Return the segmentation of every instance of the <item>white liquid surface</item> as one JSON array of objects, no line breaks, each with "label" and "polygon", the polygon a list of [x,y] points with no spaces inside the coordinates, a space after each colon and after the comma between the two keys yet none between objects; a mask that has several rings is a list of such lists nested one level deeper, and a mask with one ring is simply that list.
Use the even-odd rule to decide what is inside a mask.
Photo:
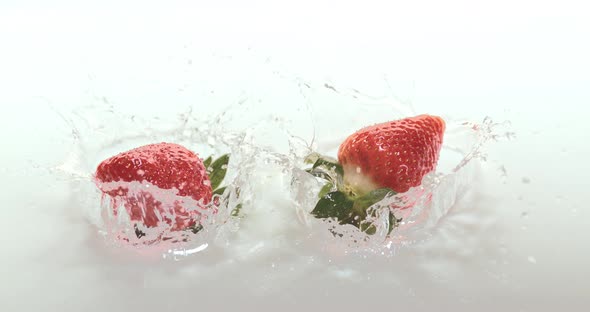
[{"label": "white liquid surface", "polygon": [[[126,9],[110,3],[101,8],[0,10],[0,34],[5,44],[0,62],[2,147],[2,256],[0,294],[0,311],[152,311],[266,309],[293,311],[318,310],[352,311],[382,309],[480,311],[584,311],[589,303],[590,252],[587,247],[589,213],[585,207],[588,145],[588,80],[590,48],[584,38],[588,23],[582,7],[516,4],[512,2],[483,8],[465,3],[429,4],[429,14],[423,6],[406,4],[390,10],[367,4],[367,11],[343,5],[341,14],[334,14],[335,7],[297,5],[291,17],[259,11],[265,6],[214,9],[211,14],[200,9],[146,7],[146,14],[130,20],[137,7]],[[312,207],[312,196],[320,185],[299,176],[302,158],[312,150],[333,156],[341,140],[364,125],[420,113],[440,114],[449,123],[439,167],[424,186],[433,196],[425,221],[402,231],[394,242],[375,236],[362,246],[329,235],[325,224],[306,215]],[[203,155],[232,153],[227,182],[243,189],[244,218],[211,228],[185,246],[152,246],[140,249],[114,245],[102,236],[99,217],[100,197],[91,177],[99,161],[131,147],[159,141],[175,141]],[[462,160],[472,151],[480,152],[463,165]],[[485,137],[489,128],[499,141]],[[351,23],[366,14],[365,23]],[[499,126],[484,123],[486,115]],[[504,138],[509,132],[517,134],[510,141]]]}]

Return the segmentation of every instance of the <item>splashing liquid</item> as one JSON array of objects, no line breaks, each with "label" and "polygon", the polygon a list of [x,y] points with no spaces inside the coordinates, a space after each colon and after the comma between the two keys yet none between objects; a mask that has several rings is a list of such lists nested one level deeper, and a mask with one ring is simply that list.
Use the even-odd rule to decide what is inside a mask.
[{"label": "splashing liquid", "polygon": [[[72,129],[75,146],[70,155],[57,169],[79,183],[75,201],[87,218],[109,244],[119,247],[123,246],[144,252],[176,257],[203,251],[212,245],[239,258],[260,253],[261,249],[278,247],[296,250],[309,249],[328,253],[367,253],[392,254],[394,249],[425,240],[431,235],[431,231],[472,183],[479,159],[486,159],[482,149],[488,142],[511,134],[503,128],[506,124],[496,124],[489,117],[478,123],[446,118],[447,128],[437,170],[424,178],[421,186],[385,199],[372,207],[377,213],[372,221],[377,229],[376,235],[365,235],[352,226],[316,219],[309,214],[316,202],[321,183],[305,171],[304,158],[311,153],[334,154],[340,142],[349,134],[371,123],[402,118],[414,114],[412,106],[399,104],[390,97],[373,97],[364,95],[356,89],[348,89],[325,83],[316,84],[271,71],[256,72],[259,78],[274,85],[251,86],[219,114],[197,115],[195,106],[182,113],[168,117],[152,117],[121,113],[105,98],[72,111],[59,113]],[[169,227],[139,229],[146,237],[140,236],[120,202],[103,199],[94,182],[93,173],[100,160],[140,145],[156,142],[171,142],[183,145],[204,157],[229,153],[231,157],[225,182],[228,188],[220,198],[217,207],[207,206],[197,212],[204,217],[200,231],[176,231]],[[385,210],[394,207],[395,216],[403,220],[391,235],[387,235],[388,222]],[[175,194],[160,189],[162,197],[178,202]],[[338,112],[327,110],[324,102],[338,102]],[[239,216],[232,216],[231,212],[238,204],[242,205]],[[274,109],[276,103],[285,103],[280,112]],[[186,209],[193,210],[200,205],[191,205]]]},{"label": "splashing liquid", "polygon": [[[205,135],[207,124],[202,124],[198,127],[186,128],[191,119],[190,112],[178,115],[180,120],[141,119],[133,115],[125,115],[115,111],[109,106],[98,104],[85,107],[79,110],[60,114],[72,129],[73,137],[76,144],[65,161],[54,169],[69,176],[76,185],[75,200],[89,221],[108,244],[120,248],[128,248],[146,254],[170,256],[186,255],[205,250],[211,242],[222,238],[222,233],[231,232],[237,225],[239,218],[232,217],[232,211],[248,196],[239,196],[240,191],[236,183],[241,178],[231,173],[243,166],[239,158],[233,156],[228,165],[228,173],[225,179],[227,187],[222,194],[214,196],[208,205],[186,196],[179,196],[176,189],[162,189],[145,181],[127,183],[113,182],[99,185],[103,190],[125,188],[127,191],[125,196],[109,196],[100,191],[94,175],[97,166],[102,160],[126,150],[149,143],[160,142],[174,142],[196,151],[201,155],[219,156],[226,153],[232,154],[240,138],[223,135]],[[154,222],[137,222],[138,216],[144,221]],[[104,125],[98,120],[105,120]],[[144,209],[153,205],[152,209]]]},{"label": "splashing liquid", "polygon": [[[384,250],[389,251],[396,247],[405,246],[428,239],[439,221],[467,191],[472,183],[479,165],[478,160],[486,159],[482,149],[490,140],[498,140],[500,136],[511,138],[512,133],[508,132],[501,135],[496,132],[507,124],[497,124],[487,117],[480,124],[471,122],[457,121],[448,123],[441,155],[437,169],[424,177],[421,185],[406,192],[387,197],[369,208],[375,212],[375,217],[368,220],[377,229],[375,234],[369,235],[362,232],[357,228],[349,224],[342,225],[334,220],[319,220],[310,215],[318,199],[317,195],[324,183],[300,169],[305,167],[302,159],[293,174],[294,199],[298,202],[299,216],[320,243],[320,248],[343,253],[364,253],[368,252],[383,254]],[[397,218],[402,220],[390,235],[388,233],[389,223],[388,210],[392,210]]]}]

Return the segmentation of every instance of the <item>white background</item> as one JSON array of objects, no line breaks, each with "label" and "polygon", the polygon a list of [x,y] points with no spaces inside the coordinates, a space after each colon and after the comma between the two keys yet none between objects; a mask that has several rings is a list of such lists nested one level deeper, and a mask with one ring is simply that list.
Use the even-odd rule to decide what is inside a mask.
[{"label": "white background", "polygon": [[[215,307],[251,308],[257,305],[292,310],[335,307],[345,310],[403,307],[421,310],[431,309],[533,311],[561,309],[583,311],[590,303],[588,228],[590,215],[585,204],[589,151],[587,118],[590,104],[590,12],[584,1],[342,1],[250,2],[218,1],[207,3],[188,1],[102,1],[87,6],[79,1],[28,2],[0,1],[0,100],[2,213],[0,311],[128,311],[134,309],[170,311]],[[192,103],[204,114],[220,112],[249,85],[261,93],[268,80],[244,81],[235,68],[220,70],[208,59],[235,59],[246,67],[267,66],[320,85],[326,82],[380,96],[387,92],[385,80],[400,99],[411,102],[417,112],[427,112],[451,118],[510,120],[517,139],[492,145],[482,178],[474,183],[478,199],[466,199],[457,210],[484,206],[494,217],[493,230],[467,229],[465,235],[471,249],[457,257],[451,249],[421,253],[420,263],[427,263],[430,256],[442,265],[424,272],[412,264],[418,260],[410,254],[375,269],[372,283],[359,276],[350,280],[326,279],[303,274],[294,279],[293,286],[277,285],[274,291],[249,293],[249,286],[260,282],[255,276],[220,273],[210,288],[183,277],[181,268],[156,263],[131,269],[132,264],[98,252],[78,254],[86,240],[74,237],[85,231],[85,223],[64,212],[68,184],[54,181],[52,176],[38,174],[39,169],[59,162],[68,151],[69,136],[62,122],[44,103],[66,110],[106,96],[120,112],[134,111],[145,116],[176,114]],[[405,279],[394,287],[374,275],[389,270],[385,265],[405,269]],[[196,101],[210,84],[223,88],[219,97],[209,97],[216,105]],[[338,110],[338,103],[320,104],[327,111]],[[260,109],[272,109],[280,115],[280,102]],[[503,246],[483,244],[496,236]],[[431,275],[421,273],[439,271],[436,282]],[[498,168],[503,166],[508,174],[503,178]],[[99,254],[102,264],[88,257]],[[260,268],[268,264],[261,258]]]}]

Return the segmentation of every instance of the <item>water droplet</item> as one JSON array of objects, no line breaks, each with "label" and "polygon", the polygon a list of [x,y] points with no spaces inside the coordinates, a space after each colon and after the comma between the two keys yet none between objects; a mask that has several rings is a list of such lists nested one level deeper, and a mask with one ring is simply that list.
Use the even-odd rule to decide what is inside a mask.
[{"label": "water droplet", "polygon": [[527,184],[529,184],[531,182],[530,178],[526,177],[523,177],[522,179],[522,183]]},{"label": "water droplet", "polygon": [[527,259],[530,263],[535,264],[537,263],[537,261],[535,257],[531,256],[530,255]]}]

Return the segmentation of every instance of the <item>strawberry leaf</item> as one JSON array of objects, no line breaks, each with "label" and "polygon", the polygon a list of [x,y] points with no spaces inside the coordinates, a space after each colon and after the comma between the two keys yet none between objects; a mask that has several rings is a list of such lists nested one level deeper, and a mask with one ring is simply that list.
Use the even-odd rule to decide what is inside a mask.
[{"label": "strawberry leaf", "polygon": [[[343,170],[341,165],[334,160],[330,160],[324,157],[317,156],[314,163],[311,168],[306,169],[305,171],[314,176],[328,181],[339,189],[342,184],[343,178]],[[324,194],[320,194],[321,198]]]},{"label": "strawberry leaf", "polygon": [[317,153],[314,152],[306,156],[306,158],[304,160],[305,163],[308,164],[314,164],[321,155]]},{"label": "strawberry leaf", "polygon": [[393,193],[392,189],[386,188],[382,188],[371,191],[368,193],[355,199],[353,208],[360,214],[367,215],[367,209],[376,203],[384,199],[388,194]]},{"label": "strawberry leaf", "polygon": [[238,217],[241,209],[242,208],[242,204],[241,203],[237,205],[231,212],[231,216],[234,217]]},{"label": "strawberry leaf", "polygon": [[[376,189],[364,194],[359,194],[351,188],[343,183],[343,179],[344,173],[342,165],[335,159],[323,156],[316,153],[311,153],[304,161],[313,166],[305,170],[310,174],[328,181],[321,189],[318,195],[320,199],[310,214],[320,219],[332,218],[336,219],[341,224],[350,224],[355,226],[368,235],[376,234],[377,228],[371,220],[377,216],[377,208],[369,209],[374,205],[390,195],[396,194],[391,188],[384,188]],[[396,227],[401,220],[396,218],[392,211],[388,211],[388,234]]]},{"label": "strawberry leaf", "polygon": [[212,162],[212,158],[210,155],[208,158],[203,161],[203,163],[204,167],[208,169]]},{"label": "strawberry leaf", "polygon": [[393,229],[397,227],[402,220],[402,218],[397,219],[391,210],[389,210],[388,221],[389,221],[388,232],[387,234],[390,234],[393,230]]},{"label": "strawberry leaf", "polygon": [[207,167],[207,172],[209,176],[211,184],[211,189],[216,190],[217,189],[225,177],[227,170],[227,166],[229,162],[229,155],[225,154],[214,161],[211,165]]},{"label": "strawberry leaf", "polygon": [[199,232],[203,229],[203,226],[200,224],[195,224],[197,225],[193,225],[187,228],[187,230],[191,231],[193,234],[197,234]]},{"label": "strawberry leaf", "polygon": [[137,238],[139,239],[145,236],[146,236],[146,234],[138,228],[137,224],[134,224],[134,231],[136,235]]},{"label": "strawberry leaf", "polygon": [[[376,233],[377,229],[373,223],[366,220],[367,216],[370,215],[375,218],[376,214],[376,209],[368,209],[372,206],[382,200],[387,196],[395,193],[391,189],[387,188],[380,188],[372,191],[362,196],[357,198],[354,202],[353,208],[356,212],[364,217],[361,221],[359,225],[359,229],[369,235],[373,235]],[[391,211],[388,211],[389,223],[388,234],[390,233],[397,224],[398,223],[392,223],[391,219],[397,220]]]},{"label": "strawberry leaf", "polygon": [[373,235],[376,233],[377,229],[375,225],[371,222],[369,222],[365,220],[364,219],[361,223],[360,221],[359,229],[363,232],[369,235]]},{"label": "strawberry leaf", "polygon": [[344,174],[342,166],[335,160],[329,159],[326,157],[321,156],[323,157],[318,157],[314,164],[313,163],[312,169],[321,168],[323,168],[329,171],[333,171],[337,174],[341,176]]},{"label": "strawberry leaf", "polygon": [[352,217],[353,212],[353,206],[354,202],[349,199],[345,194],[339,191],[337,191],[328,193],[319,200],[315,207],[312,211],[311,214],[318,218],[335,218],[341,222],[348,219]]},{"label": "strawberry leaf", "polygon": [[329,172],[324,171],[326,170],[315,168],[317,169],[310,169],[312,168],[304,170],[308,173],[314,176],[315,177],[321,178],[321,179],[329,181],[334,181],[334,179]]},{"label": "strawberry leaf", "polygon": [[[329,182],[322,189],[320,193],[328,191],[320,199],[311,213],[314,217],[323,219],[334,218],[341,224],[349,224],[353,225],[363,232],[369,235],[374,235],[377,230],[376,226],[371,222],[367,220],[369,215],[375,218],[376,210],[369,208],[389,195],[394,194],[392,190],[388,188],[377,189],[357,198],[351,198],[344,193],[339,191],[328,192],[334,186]],[[397,225],[402,219],[396,219],[392,212],[389,211],[389,222],[388,235]]]},{"label": "strawberry leaf", "polygon": [[227,187],[222,187],[218,188],[213,191],[213,195],[218,195],[222,196],[225,191]]},{"label": "strawberry leaf", "polygon": [[327,182],[322,188],[318,194],[318,197],[321,198],[323,197],[330,192],[331,192],[334,186],[334,184],[330,182]]}]

